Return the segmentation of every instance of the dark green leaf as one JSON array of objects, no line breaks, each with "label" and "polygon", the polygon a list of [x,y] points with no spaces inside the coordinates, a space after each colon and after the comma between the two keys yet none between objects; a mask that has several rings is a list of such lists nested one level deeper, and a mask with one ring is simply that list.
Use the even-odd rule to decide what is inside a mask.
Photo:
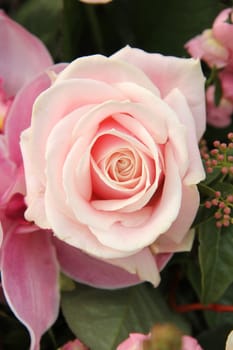
[{"label": "dark green leaf", "polygon": [[[220,326],[224,324],[229,324],[233,325],[233,314],[232,310],[229,312],[218,312],[208,311],[204,312],[206,320],[210,328],[215,328]],[[217,301],[218,304],[223,305],[227,305],[232,306],[233,304],[233,284],[231,284],[231,285],[226,291],[222,297]]]},{"label": "dark green leaf", "polygon": [[152,325],[158,322],[173,322],[187,333],[188,331],[187,325],[180,316],[170,311],[163,297],[158,290],[147,284],[143,284],[129,288],[118,290],[100,290],[78,284],[76,290],[72,292],[67,292],[62,294],[62,309],[68,325],[75,334],[80,339],[93,350],[115,350],[117,345],[124,339],[128,337],[129,333],[135,332],[148,333]]},{"label": "dark green leaf", "polygon": [[62,16],[62,0],[40,0],[36,1],[32,0],[28,0],[23,3],[15,15],[15,20],[17,21],[42,40],[49,50],[55,60],[60,58],[60,52],[61,48],[60,37],[61,26]]},{"label": "dark green leaf", "polygon": [[200,225],[199,230],[199,240],[200,244],[199,249],[199,260],[201,271],[201,279],[202,291],[201,296],[202,302],[207,304],[217,301],[233,281],[232,267],[233,265],[233,225],[220,229],[216,227],[216,220],[213,218]]},{"label": "dark green leaf", "polygon": [[225,344],[227,336],[231,330],[232,328],[232,324],[223,324],[214,329],[203,332],[198,338],[198,340],[203,348],[205,350],[224,350],[225,348]]}]

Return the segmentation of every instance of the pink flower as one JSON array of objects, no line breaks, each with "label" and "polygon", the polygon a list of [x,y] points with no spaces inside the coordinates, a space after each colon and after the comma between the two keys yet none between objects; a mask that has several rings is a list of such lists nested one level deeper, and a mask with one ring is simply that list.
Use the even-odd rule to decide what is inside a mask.
[{"label": "pink flower", "polygon": [[133,334],[129,334],[129,338],[128,338],[119,345],[116,350],[143,350],[143,341],[146,340],[150,339],[150,335],[146,335],[137,333],[131,333]]},{"label": "pink flower", "polygon": [[219,68],[223,67],[228,66],[228,68],[233,69],[233,48],[232,41],[233,29],[233,25],[230,23],[232,15],[232,10],[233,9],[229,8],[224,10],[219,14],[215,20],[211,29],[207,29],[203,31],[203,33],[193,38],[187,42],[185,46],[187,50],[192,57],[199,58],[203,60],[210,66],[215,66]]},{"label": "pink flower", "polygon": [[188,336],[183,336],[182,339],[182,350],[202,350],[202,347],[200,346],[195,338]]},{"label": "pink flower", "polygon": [[210,86],[207,90],[206,92],[207,108],[207,122],[211,125],[218,128],[227,127],[231,122],[231,116],[233,112],[233,101],[232,101],[228,99],[223,96],[220,101],[219,105],[216,105],[215,102],[214,95],[215,91],[214,86]]},{"label": "pink flower", "polygon": [[27,220],[35,222],[39,227],[52,230],[58,239],[92,256],[122,268],[144,280],[150,281],[156,286],[159,282],[159,269],[161,265],[157,259],[163,254],[167,257],[170,253],[191,249],[193,234],[189,230],[199,205],[199,196],[196,184],[205,177],[198,148],[198,141],[205,128],[204,80],[198,61],[191,59],[182,59],[147,53],[141,50],[126,47],[109,58],[98,55],[77,59],[66,67],[57,77],[53,85],[38,97],[34,105],[30,127],[22,135],[21,144],[24,161],[27,189],[26,201],[27,205],[26,216]]},{"label": "pink flower", "polygon": [[[124,341],[118,346],[116,350],[143,350],[146,348],[142,346],[144,342],[145,341],[151,340],[151,334],[146,335],[142,334],[134,333],[129,335],[129,338]],[[179,350],[202,350],[201,346],[200,346],[195,338],[188,336],[182,336],[181,341],[181,349]],[[153,345],[155,346],[157,341],[153,341]],[[147,348],[150,349],[150,348],[151,347]]]},{"label": "pink flower", "polygon": [[78,339],[73,340],[75,341],[70,341],[64,345],[60,348],[58,349],[61,350],[88,350],[86,346],[81,343]]},{"label": "pink flower", "polygon": [[233,113],[233,75],[232,71],[225,69],[218,74],[218,76],[221,84],[222,94],[219,105],[216,105],[214,97],[215,93],[215,89],[214,86],[210,86],[206,91],[207,109],[207,122],[211,125],[218,127],[225,127],[229,126],[232,120],[231,117]]}]

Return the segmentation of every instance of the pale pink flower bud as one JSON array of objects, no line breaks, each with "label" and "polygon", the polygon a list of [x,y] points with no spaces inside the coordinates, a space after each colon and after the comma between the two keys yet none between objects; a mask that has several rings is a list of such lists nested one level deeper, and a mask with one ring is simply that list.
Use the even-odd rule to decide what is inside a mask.
[{"label": "pale pink flower bud", "polygon": [[76,339],[72,341],[70,341],[64,345],[60,348],[57,350],[88,350],[88,348],[84,345],[77,339]]}]

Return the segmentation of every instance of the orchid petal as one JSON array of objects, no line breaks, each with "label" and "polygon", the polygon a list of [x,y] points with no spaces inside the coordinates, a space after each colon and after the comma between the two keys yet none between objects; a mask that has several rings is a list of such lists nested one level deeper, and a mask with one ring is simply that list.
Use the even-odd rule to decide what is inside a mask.
[{"label": "orchid petal", "polygon": [[0,75],[3,79],[4,84],[4,88],[9,96],[15,95],[24,84],[29,81],[35,76],[53,63],[50,55],[46,48],[40,40],[25,29],[23,27],[12,20],[2,11],[0,11],[0,51],[4,58],[0,60]]},{"label": "orchid petal", "polygon": [[95,287],[110,289],[120,288],[129,286],[134,285],[140,282],[137,275],[129,273],[120,267],[114,266],[99,259],[97,259],[89,255],[74,247],[67,244],[56,238],[54,238],[54,243],[56,247],[57,254],[60,265],[63,272],[68,275],[75,280]]},{"label": "orchid petal", "polygon": [[30,350],[39,350],[39,344],[41,336],[54,322],[57,318],[59,307],[58,274],[58,266],[53,245],[52,246],[48,232],[41,230],[23,234],[17,233],[17,227],[14,227],[8,234],[3,246],[2,257],[2,282],[6,299],[12,310],[19,319],[27,328],[31,337],[31,343]]},{"label": "orchid petal", "polygon": [[10,158],[17,164],[20,164],[22,161],[22,157],[19,144],[20,136],[21,132],[29,126],[31,121],[32,106],[37,96],[51,85],[51,80],[49,76],[50,73],[53,72],[57,73],[65,68],[65,64],[58,64],[48,68],[46,72],[40,74],[23,88],[20,91],[15,98],[7,116],[5,128],[5,133],[8,141],[9,153]]}]

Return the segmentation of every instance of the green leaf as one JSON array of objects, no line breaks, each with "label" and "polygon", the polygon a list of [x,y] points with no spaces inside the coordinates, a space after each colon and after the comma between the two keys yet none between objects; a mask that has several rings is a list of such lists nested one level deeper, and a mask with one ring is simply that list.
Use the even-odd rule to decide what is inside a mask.
[{"label": "green leaf", "polygon": [[201,298],[202,302],[208,304],[218,300],[233,281],[232,267],[233,265],[233,225],[221,229],[216,227],[216,220],[213,218],[203,223],[199,227],[199,260],[201,271],[201,283],[202,287]]},{"label": "green leaf", "polygon": [[[205,311],[204,314],[209,327],[213,329],[220,326],[224,324],[231,324],[231,328],[233,324],[233,313],[232,311],[224,312],[219,312]],[[224,294],[217,302],[218,304],[223,305],[228,305],[232,306],[233,304],[233,284],[231,284]]]},{"label": "green leaf", "polygon": [[101,290],[78,284],[76,290],[72,292],[67,292],[62,294],[62,310],[68,324],[74,334],[93,350],[115,350],[118,344],[128,337],[129,333],[135,332],[148,333],[153,324],[160,322],[171,322],[175,324],[187,333],[189,329],[187,325],[181,317],[170,310],[163,297],[158,290],[147,284],[143,284],[136,286],[119,290]]},{"label": "green leaf", "polygon": [[214,190],[216,191],[220,191],[223,198],[224,196],[225,198],[229,195],[233,194],[233,185],[231,183],[225,182],[219,182],[214,185]]},{"label": "green leaf", "polygon": [[40,38],[45,44],[55,60],[60,58],[60,49],[61,49],[59,41],[61,27],[62,13],[62,0],[40,0],[36,1],[32,0],[28,0],[20,6],[19,10],[18,10],[13,18],[25,27],[32,33]]}]

